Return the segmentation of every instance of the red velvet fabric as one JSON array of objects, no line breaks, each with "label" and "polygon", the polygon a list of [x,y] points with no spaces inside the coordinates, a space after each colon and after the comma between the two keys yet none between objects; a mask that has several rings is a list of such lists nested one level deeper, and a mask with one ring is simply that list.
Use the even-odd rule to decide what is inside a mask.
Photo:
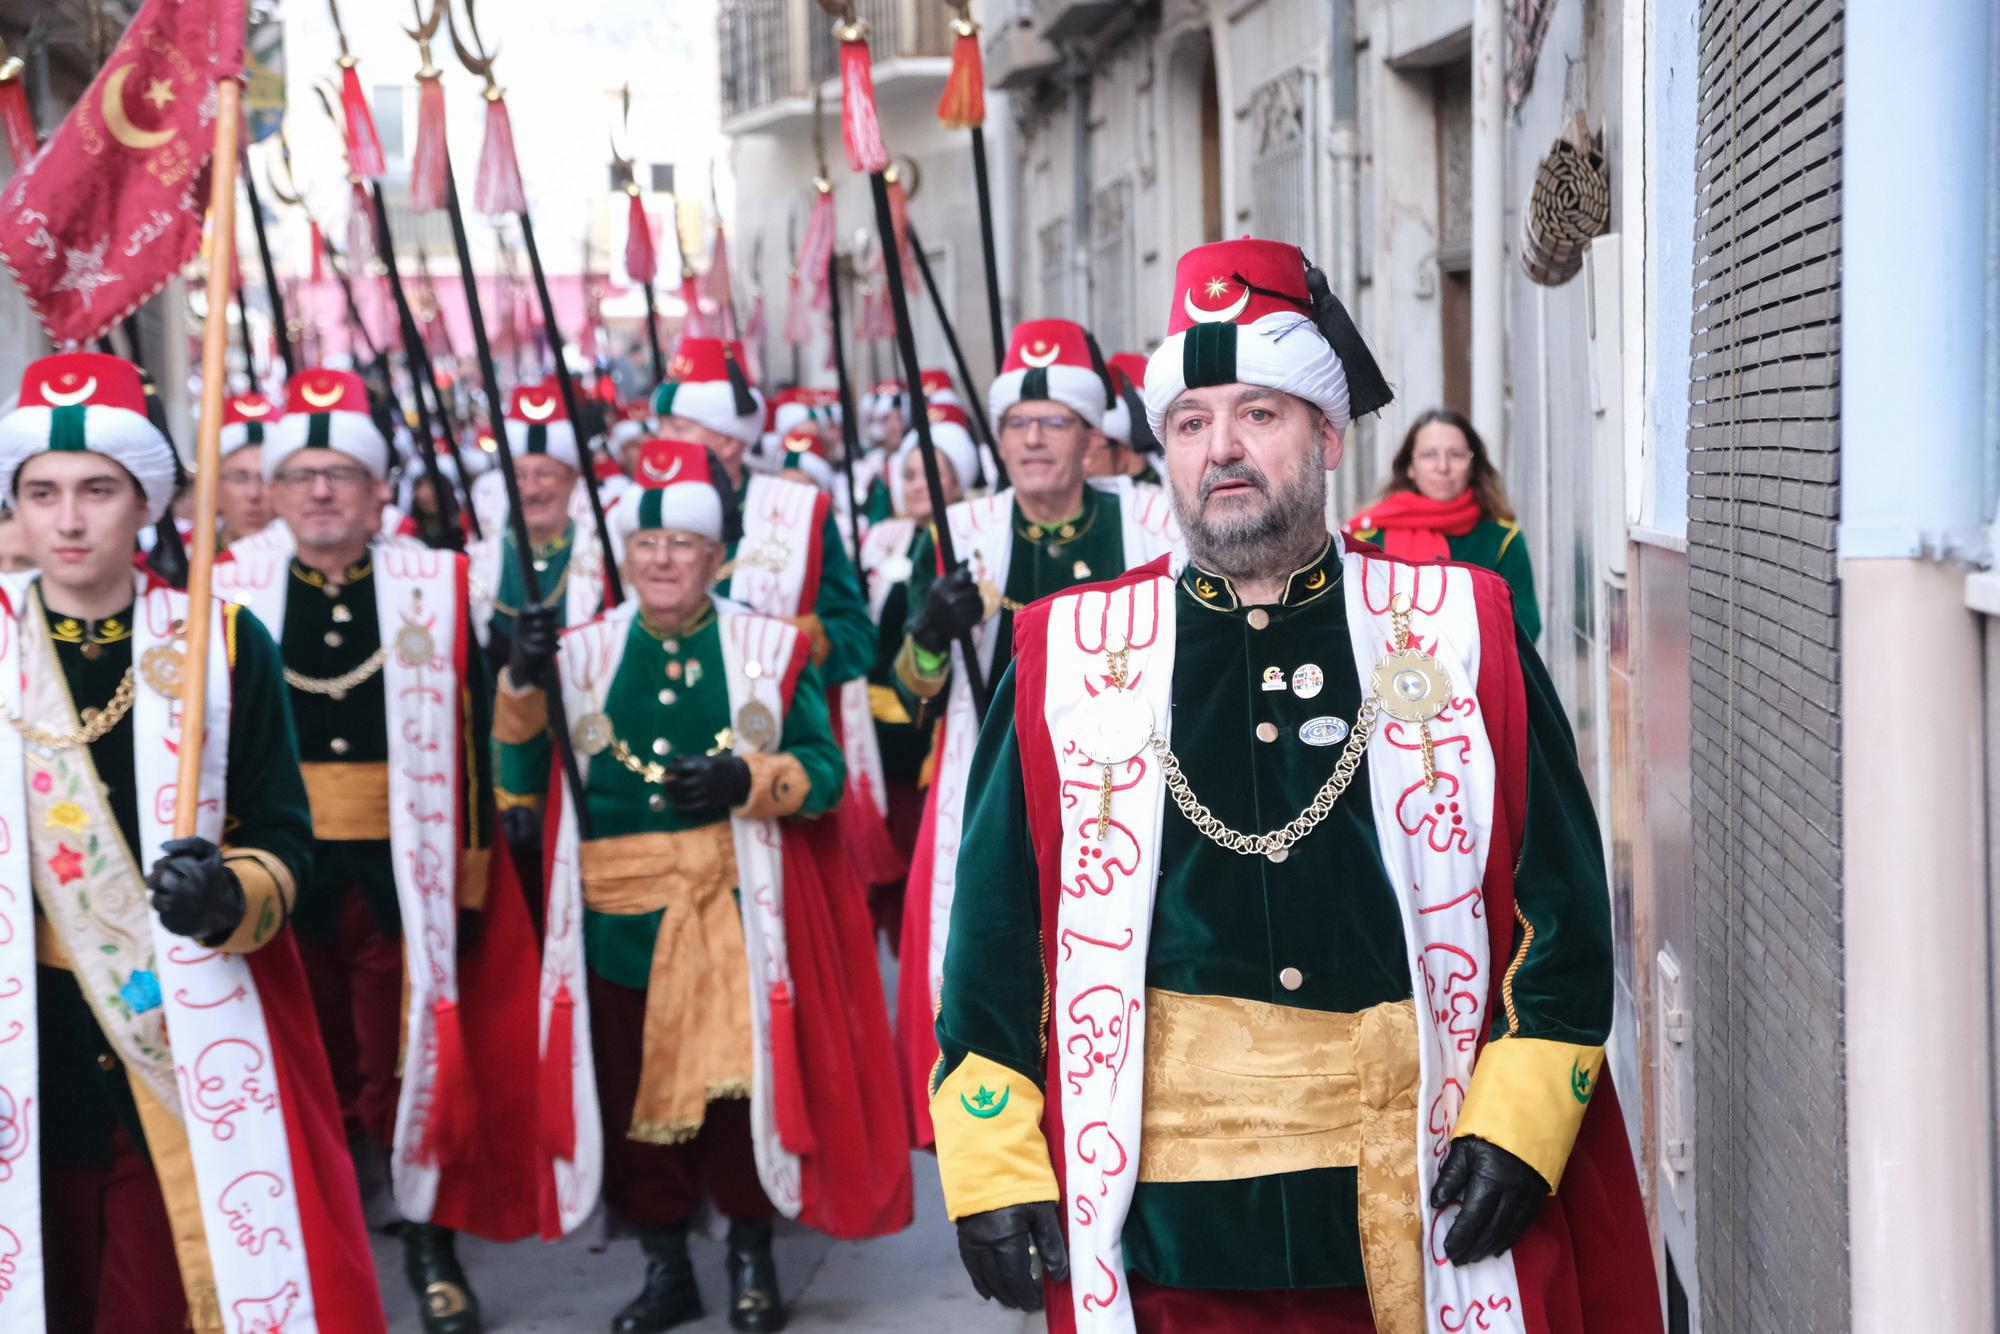
[{"label": "red velvet fabric", "polygon": [[1153,1284],[1136,1274],[1129,1277],[1136,1330],[1141,1334],[1279,1334],[1374,1334],[1375,1327],[1365,1290],[1356,1288],[1231,1291],[1170,1288]]},{"label": "red velvet fabric", "polygon": [[[928,1107],[931,1074],[939,1055],[935,1031],[936,1011],[928,980],[931,927],[931,892],[937,794],[935,783],[924,793],[922,811],[904,897],[898,951],[896,1051],[905,1094],[910,1144],[917,1148],[932,1148],[935,1138]],[[940,725],[936,750],[942,753],[944,728]]]},{"label": "red velvet fabric", "polygon": [[45,1165],[42,1186],[42,1213],[47,1329],[81,1334],[179,1334],[187,1325],[187,1304],[165,1204],[155,1171],[121,1127],[114,1134],[112,1163],[104,1167]]},{"label": "red velvet fabric", "polygon": [[358,888],[348,889],[332,941],[298,940],[298,948],[339,1106],[350,1133],[360,1132],[383,1147],[393,1147],[400,1082],[398,1074],[404,958],[402,941],[384,933],[374,921]]}]

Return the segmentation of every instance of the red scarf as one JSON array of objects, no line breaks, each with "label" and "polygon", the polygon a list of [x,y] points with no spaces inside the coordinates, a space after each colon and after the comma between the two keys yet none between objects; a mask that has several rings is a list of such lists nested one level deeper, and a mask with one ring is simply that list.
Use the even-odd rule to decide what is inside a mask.
[{"label": "red scarf", "polygon": [[1346,524],[1349,534],[1380,530],[1380,545],[1387,554],[1414,561],[1439,561],[1451,559],[1447,537],[1469,534],[1483,518],[1479,499],[1470,488],[1451,501],[1434,501],[1415,491],[1391,493]]}]

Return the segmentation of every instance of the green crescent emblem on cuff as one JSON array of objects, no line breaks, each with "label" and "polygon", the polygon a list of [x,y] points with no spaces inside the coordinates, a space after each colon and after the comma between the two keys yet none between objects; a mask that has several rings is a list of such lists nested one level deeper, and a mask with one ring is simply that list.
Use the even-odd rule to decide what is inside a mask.
[{"label": "green crescent emblem on cuff", "polygon": [[997,1095],[982,1084],[970,1102],[963,1093],[959,1095],[961,1105],[967,1113],[978,1119],[992,1119],[1004,1111],[1011,1095],[1011,1087],[1006,1087]]},{"label": "green crescent emblem on cuff", "polygon": [[1594,1084],[1594,1076],[1580,1069],[1580,1061],[1574,1061],[1570,1078],[1571,1091],[1578,1104],[1587,1104]]}]

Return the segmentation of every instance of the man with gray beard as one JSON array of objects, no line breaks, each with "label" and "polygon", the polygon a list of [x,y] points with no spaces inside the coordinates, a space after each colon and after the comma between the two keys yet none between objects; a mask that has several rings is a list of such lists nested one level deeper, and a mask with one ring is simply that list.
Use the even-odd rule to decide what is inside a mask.
[{"label": "man with gray beard", "polygon": [[1387,404],[1391,394],[1352,321],[1296,246],[1248,239],[1198,247],[1180,261],[1168,338],[1146,367],[1145,400],[1191,560],[1179,571],[1164,560],[1027,606],[973,762],[936,1031],[942,1053],[929,1102],[947,1205],[976,1290],[1082,1334],[1230,1331],[1433,1334],[1477,1325],[1518,1334],[1654,1334],[1661,1324],[1635,1173],[1601,1063],[1611,1015],[1611,947],[1602,854],[1570,733],[1544,670],[1514,630],[1507,584],[1482,569],[1396,560],[1327,532],[1324,473],[1339,465],[1350,420]]}]

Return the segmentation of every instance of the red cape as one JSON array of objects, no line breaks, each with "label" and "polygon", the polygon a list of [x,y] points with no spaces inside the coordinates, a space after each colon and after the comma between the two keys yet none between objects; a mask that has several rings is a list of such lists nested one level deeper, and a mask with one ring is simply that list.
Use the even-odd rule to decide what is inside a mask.
[{"label": "red cape", "polygon": [[[1659,1334],[1663,1325],[1656,1304],[1631,1300],[1634,1293],[1658,1291],[1641,1193],[1608,1069],[1587,1111],[1559,1188],[1513,1251],[1529,1334]],[[1527,720],[1524,682],[1516,652],[1511,589],[1492,572],[1470,566],[1483,648],[1476,693],[1486,716],[1500,781],[1483,895],[1494,957],[1506,957],[1513,949],[1513,874],[1526,806]],[[1044,922],[1056,921],[1061,896],[1059,782],[1043,708],[1047,685],[1046,631],[1048,600],[1017,614],[1015,629],[1016,722],[1022,755],[1031,837],[1037,857]],[[1074,1334],[1074,1319],[1069,1284],[1044,1280],[1050,1334]],[[1168,562],[1163,558],[1096,587],[1115,588],[1164,575]],[[1061,1099],[1048,1100],[1042,1125],[1049,1145],[1063,1143]],[[1059,963],[1055,933],[1044,931],[1044,965],[1053,980]],[[1047,1087],[1061,1088],[1057,1046],[1051,1039]],[[1504,973],[1496,970],[1488,1006],[1499,1007]],[[1059,1188],[1066,1176],[1062,1154],[1051,1152]],[[1348,538],[1348,548],[1379,555],[1375,547]]]}]

